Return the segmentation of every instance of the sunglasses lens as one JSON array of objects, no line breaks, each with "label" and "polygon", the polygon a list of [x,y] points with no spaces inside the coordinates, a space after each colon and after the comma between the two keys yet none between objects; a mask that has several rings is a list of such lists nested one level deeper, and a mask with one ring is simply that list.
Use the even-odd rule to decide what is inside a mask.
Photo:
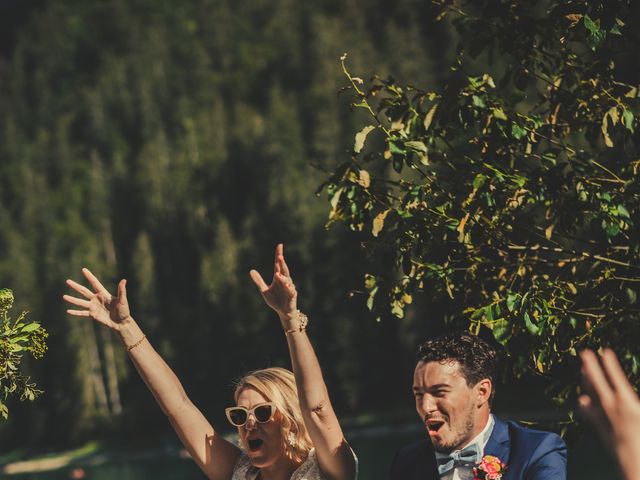
[{"label": "sunglasses lens", "polygon": [[247,419],[247,412],[242,409],[233,409],[229,410],[229,419],[232,424],[236,426],[241,426],[245,424]]},{"label": "sunglasses lens", "polygon": [[254,413],[257,421],[262,423],[266,422],[270,420],[272,416],[272,405],[262,405],[255,408]]}]

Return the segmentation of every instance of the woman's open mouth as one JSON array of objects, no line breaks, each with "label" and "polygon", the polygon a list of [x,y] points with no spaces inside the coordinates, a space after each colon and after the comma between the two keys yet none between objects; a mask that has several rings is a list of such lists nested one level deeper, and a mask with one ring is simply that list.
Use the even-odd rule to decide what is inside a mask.
[{"label": "woman's open mouth", "polygon": [[265,442],[261,439],[257,438],[253,439],[250,439],[247,441],[248,445],[250,451],[255,451],[259,449],[263,444]]}]

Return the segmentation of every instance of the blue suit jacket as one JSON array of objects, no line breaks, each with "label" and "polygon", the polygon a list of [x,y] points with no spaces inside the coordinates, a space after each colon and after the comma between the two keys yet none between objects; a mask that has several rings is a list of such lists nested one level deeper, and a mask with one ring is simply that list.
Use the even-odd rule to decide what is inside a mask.
[{"label": "blue suit jacket", "polygon": [[[485,447],[484,455],[492,455],[497,457],[508,466],[501,480],[566,480],[566,458],[567,450],[564,441],[556,434],[525,428],[514,422],[504,422],[495,417],[495,424],[492,434]],[[439,480],[439,476],[433,448],[428,437],[422,441],[406,446],[396,453],[391,466],[390,480]]]}]

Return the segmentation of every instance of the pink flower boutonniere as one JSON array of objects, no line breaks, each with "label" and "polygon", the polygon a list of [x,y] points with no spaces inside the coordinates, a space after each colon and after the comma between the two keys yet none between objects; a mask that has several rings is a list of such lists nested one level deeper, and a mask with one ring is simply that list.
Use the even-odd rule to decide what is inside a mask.
[{"label": "pink flower boutonniere", "polygon": [[503,474],[507,467],[506,464],[502,463],[500,459],[491,455],[485,455],[477,466],[473,468],[474,480],[499,480],[502,478]]}]

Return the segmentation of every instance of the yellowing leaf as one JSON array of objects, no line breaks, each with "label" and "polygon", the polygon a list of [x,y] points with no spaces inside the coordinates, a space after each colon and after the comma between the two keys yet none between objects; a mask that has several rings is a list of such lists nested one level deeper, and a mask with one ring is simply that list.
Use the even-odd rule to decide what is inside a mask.
[{"label": "yellowing leaf", "polygon": [[405,292],[402,298],[402,299],[405,303],[406,304],[411,304],[412,302],[412,297],[410,294],[406,293]]},{"label": "yellowing leaf", "polygon": [[361,152],[365,142],[367,135],[377,127],[369,125],[365,127],[359,132],[355,135],[354,152],[357,153]]},{"label": "yellowing leaf", "polygon": [[336,191],[336,192],[332,197],[330,201],[333,210],[335,210],[337,206],[341,196],[344,190],[345,189],[341,188]]},{"label": "yellowing leaf", "polygon": [[463,244],[465,236],[464,233],[464,228],[469,218],[470,214],[468,212],[460,221],[458,225],[457,230],[459,234],[458,237],[458,241]]},{"label": "yellowing leaf", "polygon": [[490,75],[485,73],[482,78],[483,78],[483,81],[492,88],[496,88],[496,86],[493,79]]},{"label": "yellowing leaf", "polygon": [[619,119],[617,107],[615,106],[608,111],[606,115],[609,115],[613,125],[615,126],[618,122]]},{"label": "yellowing leaf", "polygon": [[389,210],[385,210],[377,215],[374,219],[373,221],[372,232],[373,237],[377,237],[380,231],[382,230],[384,225],[384,221],[389,212]]},{"label": "yellowing leaf", "polygon": [[608,133],[608,120],[609,112],[607,112],[604,117],[601,126],[601,130],[607,147],[612,148],[614,145]]},{"label": "yellowing leaf", "polygon": [[365,170],[361,170],[359,173],[359,178],[357,182],[359,184],[365,188],[369,187],[371,182],[369,173]]},{"label": "yellowing leaf", "polygon": [[438,106],[438,104],[434,104],[428,112],[425,117],[423,124],[425,130],[428,130],[432,122],[433,118]]},{"label": "yellowing leaf", "polygon": [[547,240],[550,240],[551,238],[554,227],[554,223],[550,225],[545,230],[545,236]]},{"label": "yellowing leaf", "polygon": [[492,110],[495,118],[503,120],[507,120],[507,117],[503,109],[501,108],[495,108]]}]

